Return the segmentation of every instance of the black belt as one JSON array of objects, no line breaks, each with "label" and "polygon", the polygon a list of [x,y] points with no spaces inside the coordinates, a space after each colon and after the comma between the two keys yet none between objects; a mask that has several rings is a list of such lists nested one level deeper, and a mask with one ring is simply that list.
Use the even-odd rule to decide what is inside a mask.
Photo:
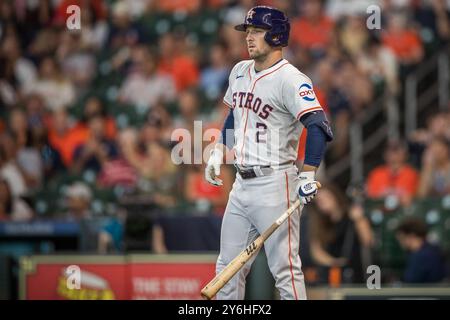
[{"label": "black belt", "polygon": [[[243,179],[249,179],[254,178],[258,176],[254,170],[253,168],[242,170],[244,169],[241,169],[237,166],[235,166],[237,170],[237,171],[242,178]],[[268,166],[260,166],[260,168],[270,168],[269,164]]]}]

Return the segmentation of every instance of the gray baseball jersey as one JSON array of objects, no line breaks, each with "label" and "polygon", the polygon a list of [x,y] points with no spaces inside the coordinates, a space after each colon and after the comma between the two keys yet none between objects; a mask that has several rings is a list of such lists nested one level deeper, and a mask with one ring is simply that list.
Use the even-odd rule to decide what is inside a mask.
[{"label": "gray baseball jersey", "polygon": [[270,68],[257,73],[255,72],[253,59],[239,62],[232,70],[229,77],[229,86],[223,101],[234,110],[235,127],[235,146],[236,162],[241,165],[276,165],[295,161],[297,157],[298,143],[303,126],[298,120],[303,115],[311,111],[323,109],[314,94],[311,80],[286,60],[282,59]]},{"label": "gray baseball jersey", "polygon": [[[223,101],[233,110],[236,164],[242,168],[254,166],[272,166],[272,173],[244,180],[238,173],[232,189],[222,223],[221,246],[215,272],[219,272],[255,238],[266,230],[298,197],[296,187],[299,183],[298,170],[293,163],[297,157],[299,138],[303,127],[298,119],[306,113],[322,109],[314,93],[313,87],[310,79],[293,66],[287,60],[283,59],[271,67],[260,72],[255,72],[253,60],[242,61],[236,65],[230,73],[228,89]],[[307,299],[299,254],[299,229],[300,213],[293,215],[273,233],[264,245],[270,269],[282,299]],[[245,292],[245,280],[253,261],[249,261],[218,293],[217,299],[243,299]]]}]

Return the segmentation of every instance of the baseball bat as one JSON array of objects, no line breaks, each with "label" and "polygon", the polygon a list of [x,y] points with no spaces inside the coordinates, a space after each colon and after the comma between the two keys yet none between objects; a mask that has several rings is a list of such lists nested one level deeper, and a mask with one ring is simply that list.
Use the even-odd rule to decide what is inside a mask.
[{"label": "baseball bat", "polygon": [[207,299],[212,299],[223,286],[245,265],[250,258],[256,254],[270,236],[300,205],[300,199],[297,199],[295,203],[286,210],[273,224],[251,243],[236,257],[219,273],[201,290],[201,295]]}]

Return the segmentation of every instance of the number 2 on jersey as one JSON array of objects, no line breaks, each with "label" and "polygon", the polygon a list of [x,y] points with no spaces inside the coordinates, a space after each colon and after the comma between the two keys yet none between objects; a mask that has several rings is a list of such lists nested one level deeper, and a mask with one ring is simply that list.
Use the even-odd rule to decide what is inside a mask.
[{"label": "number 2 on jersey", "polygon": [[[267,142],[266,141],[264,137],[265,133],[266,135],[267,126],[263,123],[257,122],[256,124],[256,128],[258,129],[256,133],[256,142],[258,143],[262,142],[263,143]],[[261,129],[263,130],[258,130]]]}]

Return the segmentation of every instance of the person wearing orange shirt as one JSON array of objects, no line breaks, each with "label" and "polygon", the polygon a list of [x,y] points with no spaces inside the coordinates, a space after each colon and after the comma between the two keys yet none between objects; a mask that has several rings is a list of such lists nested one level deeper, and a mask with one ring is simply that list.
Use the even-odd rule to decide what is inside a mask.
[{"label": "person wearing orange shirt", "polygon": [[89,119],[98,115],[104,118],[105,123],[106,137],[110,139],[116,139],[117,129],[115,119],[109,115],[105,106],[102,102],[98,97],[91,97],[86,101],[82,117],[80,122],[78,122],[74,129],[76,130],[85,131],[88,136],[90,133],[88,125]]},{"label": "person wearing orange shirt", "polygon": [[184,196],[186,200],[196,205],[201,210],[204,202],[213,213],[223,217],[228,199],[228,195],[231,190],[233,181],[231,171],[226,167],[222,172],[223,188],[218,188],[208,183],[204,178],[204,170],[207,164],[205,164],[198,166],[193,166],[187,173]]},{"label": "person wearing orange shirt", "polygon": [[424,54],[422,42],[418,34],[415,30],[408,26],[408,20],[404,13],[392,13],[388,18],[388,25],[386,30],[382,35],[382,40],[383,44],[391,49],[401,64],[406,65],[414,64],[420,62]]},{"label": "person wearing orange shirt", "polygon": [[334,23],[332,19],[324,14],[322,2],[321,0],[305,0],[302,9],[302,14],[300,18],[293,21],[292,26],[291,36],[293,44],[298,45],[310,51],[315,55],[320,55],[326,51],[328,45],[331,43],[333,36]]},{"label": "person wearing orange shirt", "polygon": [[48,136],[50,145],[60,153],[65,166],[70,167],[73,160],[73,154],[78,145],[85,143],[89,136],[89,131],[73,125],[72,124],[65,109],[61,109],[54,112],[49,122],[49,131]]},{"label": "person wearing orange shirt", "polygon": [[392,195],[397,197],[402,205],[409,205],[416,194],[419,183],[419,176],[417,171],[411,166],[406,163],[407,153],[406,147],[403,144],[396,142],[389,142],[385,150],[384,155],[385,164],[377,167],[370,172],[367,181],[367,194],[369,198],[381,198]]},{"label": "person wearing orange shirt", "polygon": [[[176,86],[178,92],[182,91],[187,88],[196,85],[199,80],[200,74],[198,66],[195,60],[190,56],[184,52],[184,50],[178,46],[184,47],[182,43],[177,43],[177,41],[172,34],[166,34],[160,38],[159,46],[160,50],[160,57],[157,71],[171,75]],[[184,41],[182,38],[180,42]]]},{"label": "person wearing orange shirt", "polygon": [[159,11],[168,12],[175,12],[182,11],[190,13],[196,12],[199,9],[201,5],[201,1],[199,0],[171,0],[167,1],[158,1],[155,3],[156,7]]}]

